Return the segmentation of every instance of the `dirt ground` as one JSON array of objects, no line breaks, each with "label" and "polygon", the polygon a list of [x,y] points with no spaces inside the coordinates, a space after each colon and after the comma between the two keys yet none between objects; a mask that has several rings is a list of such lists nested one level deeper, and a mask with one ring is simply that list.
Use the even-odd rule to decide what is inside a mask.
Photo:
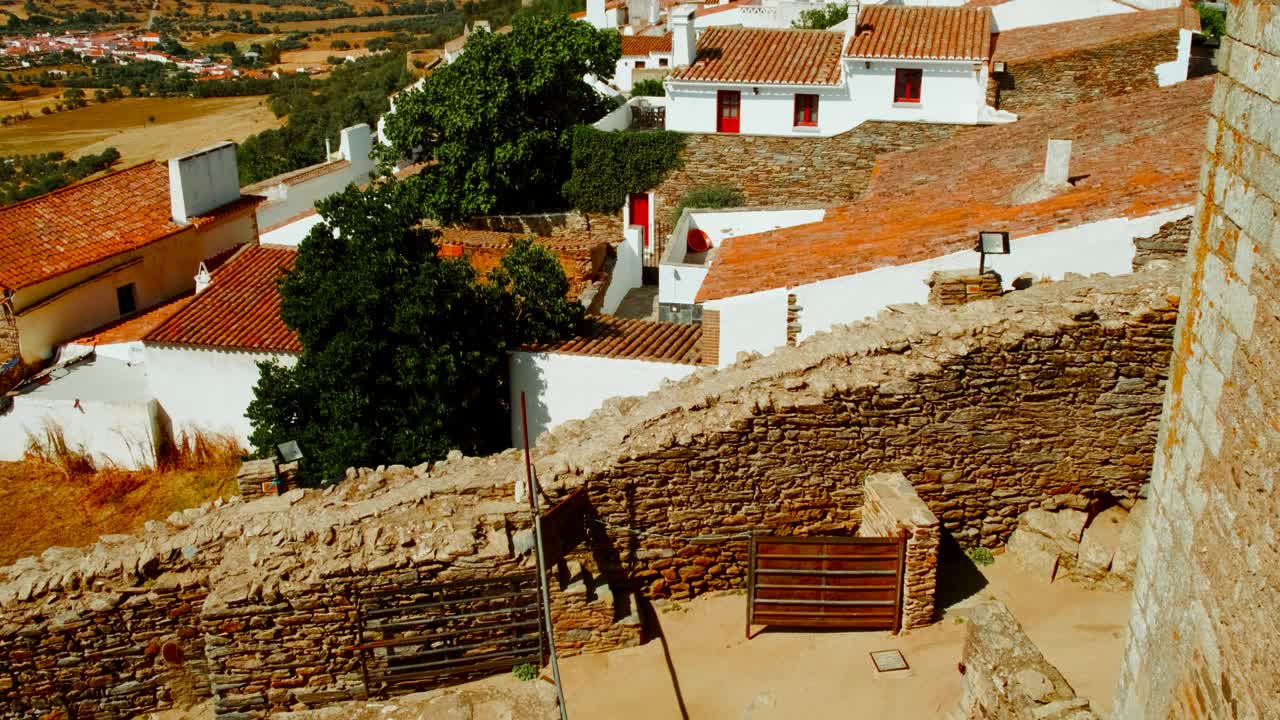
[{"label": "dirt ground", "polygon": [[[1029,580],[1012,561],[1005,558],[965,583],[971,589],[952,593],[950,600],[958,600],[935,625],[894,638],[887,632],[828,632],[760,631],[750,640],[744,640],[745,595],[720,593],[658,610],[665,639],[609,654],[568,658],[560,666],[571,716],[617,720],[760,720],[839,717],[856,719],[903,718],[947,718],[960,699],[962,678],[957,671],[965,632],[963,608],[986,596],[998,597],[1008,605],[1051,662],[1055,663],[1082,696],[1089,697],[1101,713],[1109,712],[1123,652],[1123,634],[1129,606],[1129,593],[1088,590],[1062,582],[1051,585]],[[885,649],[900,649],[912,669],[893,677],[876,677],[868,653]]]},{"label": "dirt ground", "polygon": [[[0,155],[61,151],[72,157],[116,147],[125,165],[147,160],[166,159],[225,140],[239,141],[251,134],[283,124],[269,109],[266,96],[225,98],[128,98],[101,104],[93,103],[84,108],[36,118],[0,128]],[[4,107],[8,103],[0,102],[0,114],[10,114]]]}]

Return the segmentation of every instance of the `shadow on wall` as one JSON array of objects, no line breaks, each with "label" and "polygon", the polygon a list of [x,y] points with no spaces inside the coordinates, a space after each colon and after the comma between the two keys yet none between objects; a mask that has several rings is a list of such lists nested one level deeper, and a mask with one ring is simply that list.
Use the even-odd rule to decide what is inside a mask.
[{"label": "shadow on wall", "polygon": [[542,367],[533,360],[533,356],[529,354],[510,354],[509,366],[511,371],[509,381],[516,393],[512,400],[513,428],[512,446],[523,449],[521,426],[521,400],[519,392],[523,390],[525,397],[525,417],[527,421],[529,446],[536,446],[539,435],[547,431],[551,422],[551,417],[547,402],[548,384]]},{"label": "shadow on wall", "polygon": [[967,556],[950,533],[943,530],[938,560],[935,621],[939,619],[945,611],[976,595],[984,589],[988,582],[971,559]]}]

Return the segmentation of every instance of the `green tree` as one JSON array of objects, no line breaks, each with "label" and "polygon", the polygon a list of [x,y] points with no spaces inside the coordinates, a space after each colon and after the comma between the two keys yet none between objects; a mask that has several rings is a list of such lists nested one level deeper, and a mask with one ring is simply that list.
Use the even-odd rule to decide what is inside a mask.
[{"label": "green tree", "polygon": [[1226,31],[1226,12],[1218,8],[1198,2],[1197,7],[1201,19],[1202,27],[1202,35],[1209,37],[1221,37]]},{"label": "green tree", "polygon": [[457,61],[430,74],[421,90],[402,94],[386,128],[397,152],[434,163],[419,176],[426,214],[445,223],[471,216],[498,211],[517,211],[561,205],[560,188],[569,175],[570,131],[577,124],[594,122],[611,108],[610,102],[582,80],[585,74],[610,78],[620,56],[619,36],[564,17],[518,16],[509,35],[482,32],[471,35],[465,51]]},{"label": "green tree", "polygon": [[654,78],[650,78],[637,81],[633,83],[631,94],[633,96],[641,96],[660,97],[665,96],[665,89],[662,80]]},{"label": "green tree", "polygon": [[269,452],[279,442],[297,438],[306,453],[304,474],[317,484],[339,479],[345,467],[397,463],[410,465],[440,458],[454,448],[470,453],[492,451],[502,447],[507,427],[506,350],[521,343],[559,338],[573,332],[583,310],[565,297],[568,285],[554,256],[528,241],[517,244],[490,276],[481,278],[466,260],[439,258],[434,233],[420,225],[420,201],[412,184],[387,180],[361,191],[353,187],[318,204],[323,220],[301,243],[294,270],[281,281],[281,317],[298,335],[304,350],[293,368],[264,363],[247,415],[255,427],[250,441],[261,452]]},{"label": "green tree", "polygon": [[793,27],[804,29],[826,29],[846,20],[848,16],[848,6],[843,4],[829,4],[822,8],[802,11],[798,20],[792,23]]}]

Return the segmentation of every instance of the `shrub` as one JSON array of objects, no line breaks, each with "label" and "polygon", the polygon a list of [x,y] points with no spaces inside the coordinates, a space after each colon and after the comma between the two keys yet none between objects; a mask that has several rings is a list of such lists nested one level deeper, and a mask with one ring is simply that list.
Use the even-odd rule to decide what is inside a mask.
[{"label": "shrub", "polygon": [[530,663],[524,663],[515,666],[512,671],[513,676],[522,681],[530,681],[536,679],[538,675],[538,667]]},{"label": "shrub", "polygon": [[1202,35],[1209,37],[1220,37],[1226,33],[1226,14],[1223,10],[1201,3],[1197,5],[1202,24]]},{"label": "shrub", "polygon": [[646,191],[660,183],[671,170],[681,165],[680,152],[686,142],[683,134],[669,131],[607,132],[583,125],[574,128],[572,137],[571,174],[563,189],[565,197],[578,209],[585,212],[611,213],[621,208],[629,193]]},{"label": "shrub", "polygon": [[824,8],[801,11],[800,18],[793,23],[793,27],[804,29],[827,29],[847,19],[848,15],[848,6],[843,4],[829,4]]},{"label": "shrub", "polygon": [[678,219],[685,208],[698,209],[709,209],[738,207],[744,203],[744,198],[739,190],[731,186],[720,184],[713,184],[698,187],[686,193],[680,200],[673,212],[673,221]]},{"label": "shrub", "polygon": [[665,96],[665,89],[662,80],[651,78],[637,81],[633,84],[631,92],[632,96],[638,96],[661,97]]},{"label": "shrub", "polygon": [[66,479],[81,479],[92,475],[96,470],[94,463],[83,447],[70,447],[67,442],[62,427],[47,421],[39,435],[28,433],[27,445],[24,451],[24,461],[38,465],[58,473]]},{"label": "shrub", "polygon": [[974,547],[965,551],[966,556],[976,565],[984,567],[991,565],[996,561],[990,549],[983,547]]},{"label": "shrub", "polygon": [[332,41],[330,45],[331,49],[340,50],[346,50],[351,48],[351,44],[347,41],[343,39],[339,39]]}]

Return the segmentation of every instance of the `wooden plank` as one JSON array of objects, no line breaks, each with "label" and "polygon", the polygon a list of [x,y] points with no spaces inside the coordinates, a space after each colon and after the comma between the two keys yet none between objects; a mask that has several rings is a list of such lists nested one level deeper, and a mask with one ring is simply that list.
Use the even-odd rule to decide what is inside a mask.
[{"label": "wooden plank", "polygon": [[[490,625],[482,625],[471,628],[439,633],[432,633],[430,637],[435,640],[487,631],[497,631],[530,627],[540,623],[537,618],[525,621]],[[355,650],[384,648],[405,645],[419,644],[423,642],[420,637],[387,639],[368,642],[348,649]]]},{"label": "wooden plank", "polygon": [[366,614],[366,618],[377,618],[400,614],[406,614],[418,610],[449,606],[465,603],[467,604],[506,599],[524,597],[536,599],[538,594],[538,588],[534,587],[520,591],[479,596],[470,596],[462,600],[453,598],[444,600],[401,606],[389,607],[371,611]]},{"label": "wooden plank", "polygon": [[504,608],[461,614],[437,616],[369,626],[372,629],[383,631],[402,630],[417,627],[422,627],[446,622],[450,620],[466,619],[505,614],[515,614],[532,612],[537,610],[536,606],[524,607],[518,609]]},{"label": "wooden plank", "polygon": [[904,593],[906,554],[906,534],[904,533],[899,538],[899,570],[897,588],[897,605],[894,620],[893,632],[896,636],[901,630],[901,621]]}]

